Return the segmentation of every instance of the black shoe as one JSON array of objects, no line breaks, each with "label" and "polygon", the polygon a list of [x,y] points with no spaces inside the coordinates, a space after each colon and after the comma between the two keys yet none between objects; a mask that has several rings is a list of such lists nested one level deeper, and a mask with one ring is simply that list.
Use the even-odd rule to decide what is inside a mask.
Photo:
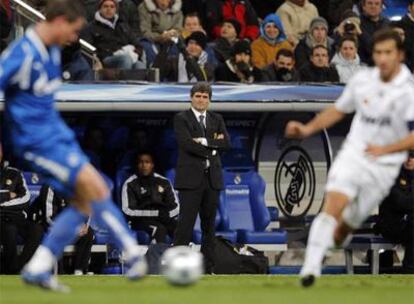
[{"label": "black shoe", "polygon": [[307,287],[311,287],[315,282],[315,276],[311,274],[310,275],[306,275],[303,277],[302,277],[300,282],[301,282],[302,287],[307,288]]}]

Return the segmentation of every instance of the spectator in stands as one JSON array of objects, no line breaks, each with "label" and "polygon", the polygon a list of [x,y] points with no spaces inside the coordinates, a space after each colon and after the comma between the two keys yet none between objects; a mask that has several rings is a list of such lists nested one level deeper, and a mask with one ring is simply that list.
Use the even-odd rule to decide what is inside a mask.
[{"label": "spectator in stands", "polygon": [[207,15],[206,19],[208,27],[208,32],[211,38],[216,39],[220,36],[222,29],[222,24],[224,20],[235,19],[240,23],[240,32],[239,39],[248,39],[251,41],[255,40],[258,36],[259,30],[258,18],[254,8],[248,0],[210,0],[206,2],[206,13]]},{"label": "spectator in stands", "polygon": [[182,10],[184,15],[195,14],[199,17],[202,25],[206,25],[207,24],[206,17],[206,4],[208,0],[182,0]]},{"label": "spectator in stands", "polygon": [[408,7],[408,11],[407,15],[404,16],[401,21],[401,25],[405,32],[405,47],[406,51],[407,63],[412,72],[414,69],[414,0],[409,0]]},{"label": "spectator in stands", "polygon": [[[45,233],[53,223],[54,218],[68,205],[68,202],[66,201],[56,193],[48,185],[42,185],[39,195],[31,205],[29,209],[29,215],[32,220],[43,228]],[[91,249],[93,244],[94,236],[93,230],[91,228],[88,221],[82,228],[79,233],[79,238],[75,244],[74,269],[74,274],[79,275],[85,274],[88,272],[88,268],[91,255]],[[39,243],[40,245],[40,238]]]},{"label": "spectator in stands", "polygon": [[329,23],[332,27],[336,27],[344,20],[343,15],[344,12],[349,11],[353,11],[358,12],[358,5],[360,2],[360,0],[329,0],[328,7],[328,19]]},{"label": "spectator in stands", "polygon": [[12,28],[13,22],[12,9],[11,11],[10,2],[7,0],[0,0],[0,54],[7,46],[7,38],[8,38]]},{"label": "spectator in stands", "polygon": [[339,47],[338,51],[332,59],[331,64],[334,65],[339,75],[339,79],[341,83],[347,83],[352,76],[362,67],[358,53],[358,43],[356,39],[352,36],[344,36],[341,40],[338,47]]},{"label": "spectator in stands", "polygon": [[359,40],[359,54],[361,58],[361,61],[370,65],[373,65],[372,54],[372,37],[376,31],[389,25],[389,20],[382,16],[383,6],[383,0],[362,0],[361,29],[362,33]]},{"label": "spectator in stands", "polygon": [[340,41],[342,37],[347,36],[352,36],[359,41],[359,37],[362,33],[360,25],[361,25],[361,21],[359,16],[353,11],[352,10],[348,10],[344,12],[343,11],[340,24],[334,29],[333,36],[336,43]]},{"label": "spectator in stands", "polygon": [[397,32],[403,42],[404,43],[405,43],[406,37],[405,31],[401,23],[402,22],[396,21],[391,21],[390,23],[390,27],[395,31]]},{"label": "spectator in stands", "polygon": [[182,29],[183,21],[183,15],[181,9],[182,4],[180,0],[145,0],[140,4],[138,8],[140,20],[140,27],[143,37],[153,42],[162,43],[169,42],[174,37],[178,37]]},{"label": "spectator in stands", "polygon": [[339,76],[336,69],[329,65],[329,56],[328,49],[323,45],[318,45],[312,48],[312,53],[310,59],[310,63],[306,64],[299,69],[299,77],[302,82],[339,82]]},{"label": "spectator in stands", "polygon": [[323,17],[317,17],[311,21],[309,32],[305,36],[299,43],[295,50],[296,67],[300,68],[304,65],[309,63],[311,53],[314,47],[318,45],[323,45],[328,50],[329,58],[330,59],[334,56],[335,52],[334,40],[328,36],[328,30],[329,30],[327,22]]},{"label": "spectator in stands", "polygon": [[65,47],[62,52],[62,68],[63,72],[62,74],[62,78],[67,81],[92,81],[95,79],[93,71],[90,65],[84,56],[82,55],[80,43],[77,42],[72,44]]},{"label": "spectator in stands", "polygon": [[184,17],[183,28],[181,35],[184,39],[188,38],[193,32],[198,32],[196,31],[202,32],[206,35],[206,31],[204,30],[199,17],[196,13],[193,13],[189,14]]},{"label": "spectator in stands", "polygon": [[[119,17],[123,22],[127,23],[133,36],[138,39],[140,36],[141,38],[140,25],[139,14],[137,14],[137,5],[134,0],[116,0],[118,3],[118,11]],[[95,18],[96,6],[99,4],[100,0],[82,0],[85,7],[85,14],[88,22],[92,22]]]},{"label": "spectator in stands", "polygon": [[134,167],[136,172],[125,181],[122,187],[122,209],[133,229],[146,231],[150,235],[152,242],[161,243],[165,243],[168,234],[172,239],[176,226],[176,221],[179,211],[178,201],[173,188],[169,180],[162,176],[154,172],[154,161],[151,153],[145,152],[140,152],[134,160]]},{"label": "spectator in stands", "polygon": [[251,56],[251,50],[249,42],[245,40],[243,40],[236,43],[233,48],[233,53],[232,57],[225,62],[221,64],[217,67],[215,71],[215,75],[216,81],[236,82],[247,83],[260,82],[262,78],[262,74],[260,69],[256,68],[252,63]]},{"label": "spectator in stands", "polygon": [[217,59],[220,63],[224,63],[226,61],[231,58],[234,44],[239,41],[238,37],[240,36],[241,26],[239,22],[235,19],[229,19],[224,21],[221,27],[221,31],[220,36],[215,42],[214,49],[215,55]]},{"label": "spectator in stands", "polygon": [[255,67],[261,69],[273,62],[275,57],[277,53],[280,49],[292,49],[292,45],[288,42],[281,22],[279,17],[275,14],[269,14],[264,20],[261,25],[260,30],[260,37],[255,40],[251,45],[252,53],[252,61]]},{"label": "spectator in stands", "polygon": [[262,70],[262,82],[271,82],[275,81],[282,82],[292,82],[300,80],[298,74],[295,68],[295,62],[294,53],[289,49],[282,49],[278,51],[278,52],[273,63],[269,65]]},{"label": "spectator in stands", "polygon": [[213,79],[214,69],[213,64],[209,62],[208,54],[204,51],[207,45],[207,38],[205,34],[201,32],[194,32],[186,39],[184,44],[182,40],[179,38],[176,44],[180,52],[177,56],[168,56],[168,48],[164,48],[160,51],[155,60],[153,66],[160,69],[160,79],[175,82],[177,81],[182,83],[204,81],[209,81]]},{"label": "spectator in stands", "polygon": [[317,8],[311,3],[307,0],[286,0],[284,4],[283,3],[275,13],[281,18],[284,29],[289,41],[296,46],[300,40],[304,38],[309,29],[311,21],[315,18],[319,16]]},{"label": "spectator in stands", "polygon": [[375,230],[385,238],[393,242],[402,244],[405,248],[403,263],[403,272],[408,273],[414,273],[414,187],[414,151],[411,150],[409,158],[404,165],[396,182],[387,198],[381,203],[379,210],[378,219]]},{"label": "spectator in stands", "polygon": [[103,63],[104,67],[109,68],[129,69],[146,68],[145,55],[142,48],[133,35],[128,25],[121,20],[117,13],[118,4],[116,0],[100,0],[98,10],[95,14],[95,20],[89,24],[83,32],[81,37],[93,45],[97,48],[97,54],[99,58]]},{"label": "spectator in stands", "polygon": [[[35,251],[42,237],[42,232],[41,227],[39,227],[32,222],[28,220],[27,207],[28,209],[30,198],[30,193],[22,173],[18,170],[9,166],[3,159],[2,148],[0,143],[0,237],[0,244],[3,248],[0,251],[0,273],[11,274],[17,274],[21,268],[31,257]],[[24,239],[24,249],[20,256],[17,254],[18,236]]]}]

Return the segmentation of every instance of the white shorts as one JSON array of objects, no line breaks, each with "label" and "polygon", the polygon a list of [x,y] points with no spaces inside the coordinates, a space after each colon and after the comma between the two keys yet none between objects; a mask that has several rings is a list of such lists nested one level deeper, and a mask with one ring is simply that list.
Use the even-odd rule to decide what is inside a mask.
[{"label": "white shorts", "polygon": [[339,192],[344,194],[349,197],[350,202],[342,214],[345,222],[351,227],[355,229],[359,227],[379,204],[382,202],[389,193],[399,173],[401,166],[398,164],[380,164],[349,150],[341,150],[335,160],[329,172],[326,188],[326,192]]}]

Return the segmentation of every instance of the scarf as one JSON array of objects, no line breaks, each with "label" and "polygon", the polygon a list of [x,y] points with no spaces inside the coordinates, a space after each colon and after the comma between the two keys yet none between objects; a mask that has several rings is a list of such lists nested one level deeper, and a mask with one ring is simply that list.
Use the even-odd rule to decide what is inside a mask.
[{"label": "scarf", "polygon": [[[178,82],[186,83],[189,82],[197,82],[197,78],[192,75],[189,75],[187,70],[186,67],[186,61],[184,58],[183,54],[179,53],[178,64]],[[205,64],[207,63],[208,55],[205,51],[202,51],[202,52],[197,62],[199,66],[203,69]]]},{"label": "scarf", "polygon": [[115,29],[119,18],[118,14],[115,14],[113,21],[106,19],[103,17],[101,15],[98,10],[95,14],[95,20],[101,23],[106,25],[114,30]]}]

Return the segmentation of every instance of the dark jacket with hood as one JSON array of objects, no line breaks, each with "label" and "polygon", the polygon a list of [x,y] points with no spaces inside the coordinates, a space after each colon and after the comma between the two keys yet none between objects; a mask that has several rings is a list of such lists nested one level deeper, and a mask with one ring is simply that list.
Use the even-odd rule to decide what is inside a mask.
[{"label": "dark jacket with hood", "polygon": [[126,45],[134,45],[138,52],[142,52],[142,49],[134,35],[132,33],[127,23],[123,22],[116,14],[113,20],[104,19],[97,11],[95,15],[95,20],[90,23],[81,34],[81,38],[92,44],[97,48],[97,55],[101,61],[112,54]]}]

